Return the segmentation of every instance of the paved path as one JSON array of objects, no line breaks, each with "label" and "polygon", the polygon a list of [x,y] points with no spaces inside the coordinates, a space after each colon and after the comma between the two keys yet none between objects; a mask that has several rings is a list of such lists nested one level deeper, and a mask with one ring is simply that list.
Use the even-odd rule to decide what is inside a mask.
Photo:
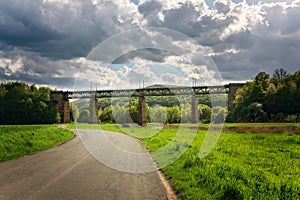
[{"label": "paved path", "polygon": [[[141,173],[136,174],[117,171],[102,164],[87,152],[78,136],[72,140],[58,147],[32,155],[2,163],[0,163],[0,199],[15,199],[13,200],[24,199],[78,199],[82,200],[87,199],[96,199],[107,200],[118,199],[123,200],[130,199],[145,200],[166,199],[166,192],[157,172]],[[133,138],[116,133],[108,133],[109,137],[125,148],[134,148],[137,152],[145,151],[142,146]],[[87,136],[95,131],[80,131]]]}]

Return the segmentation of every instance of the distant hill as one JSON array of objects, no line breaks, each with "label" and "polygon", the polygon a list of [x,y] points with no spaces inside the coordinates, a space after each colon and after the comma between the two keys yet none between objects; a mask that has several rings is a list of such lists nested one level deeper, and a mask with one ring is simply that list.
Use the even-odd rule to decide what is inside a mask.
[{"label": "distant hill", "polygon": [[166,85],[158,84],[154,84],[156,85],[151,85],[144,88],[151,88],[149,89],[154,88],[172,88],[185,87],[185,86],[171,85]]}]

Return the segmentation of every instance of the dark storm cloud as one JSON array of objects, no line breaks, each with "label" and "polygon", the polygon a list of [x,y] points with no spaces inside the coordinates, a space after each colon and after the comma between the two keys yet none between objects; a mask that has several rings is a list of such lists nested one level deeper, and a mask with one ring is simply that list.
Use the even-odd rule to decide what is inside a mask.
[{"label": "dark storm cloud", "polygon": [[0,36],[1,40],[9,45],[20,45],[22,46],[31,45],[31,43],[37,43],[44,42],[55,39],[59,39],[59,34],[41,22],[41,14],[39,13],[39,9],[41,5],[41,1],[34,1],[30,2],[22,1],[6,1],[2,0],[0,3],[0,20],[1,24],[0,29]]},{"label": "dark storm cloud", "polygon": [[40,53],[42,56],[60,59],[68,59],[76,57],[85,56],[95,45],[112,35],[119,32],[118,28],[119,24],[116,13],[119,7],[112,2],[103,2],[100,6],[106,9],[100,12],[97,6],[93,5],[90,1],[84,1],[74,0],[69,3],[53,2],[49,2],[40,0],[30,1],[29,0],[19,1],[14,0],[10,1],[0,0],[0,38],[1,42],[12,46],[19,47],[23,49]]},{"label": "dark storm cloud", "polygon": [[[41,13],[42,1],[6,1],[2,0],[0,3],[0,39],[2,43],[11,46],[20,47],[26,49],[38,51],[42,49],[48,53],[50,52],[46,50],[48,46],[46,45],[51,41],[56,40],[60,40],[65,37],[61,34],[60,34],[49,26],[43,21],[43,17]],[[41,48],[42,45],[45,48]]]},{"label": "dark storm cloud", "polygon": [[[243,1],[217,0],[207,6],[204,0],[174,0],[170,1],[160,0],[144,0],[131,2],[122,0],[105,1],[101,0],[47,0],[24,1],[10,0],[0,0],[0,80],[24,80],[42,84],[46,84],[62,86],[69,84],[80,65],[79,57],[84,57],[99,43],[104,41],[112,35],[137,27],[146,27],[150,26],[168,28],[178,31],[194,39],[206,48],[216,63],[225,79],[234,80],[249,80],[258,72],[264,70],[270,73],[276,68],[283,67],[292,73],[300,68],[300,20],[300,0],[279,1],[275,3],[265,3],[257,4],[256,0]],[[162,62],[172,54],[164,51],[146,49],[129,52],[115,60],[115,63],[127,63],[138,58],[151,61]],[[106,49],[106,53],[119,51],[119,43],[117,42],[112,46]],[[109,59],[103,57],[104,61]],[[128,38],[129,42],[133,38]]]},{"label": "dark storm cloud", "polygon": [[138,59],[139,58],[145,60],[150,60],[154,62],[164,62],[166,56],[170,56],[175,54],[172,53],[164,50],[155,49],[151,49],[150,48],[146,49],[143,49],[130,52],[127,54],[123,55],[115,60],[113,63],[116,64],[120,64],[125,63],[129,61],[134,61],[134,59]]}]

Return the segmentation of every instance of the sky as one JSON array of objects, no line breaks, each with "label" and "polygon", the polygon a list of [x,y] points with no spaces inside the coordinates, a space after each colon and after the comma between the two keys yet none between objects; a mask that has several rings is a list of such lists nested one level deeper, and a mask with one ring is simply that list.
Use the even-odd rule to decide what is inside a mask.
[{"label": "sky", "polygon": [[[282,1],[268,0],[262,1],[250,0],[141,0],[24,0],[0,0],[0,82],[11,81],[21,81],[38,85],[44,85],[60,89],[71,89],[79,85],[83,88],[88,86],[91,81],[97,83],[97,87],[102,88],[112,87],[117,88],[125,88],[137,86],[142,80],[148,84],[163,84],[180,83],[188,84],[193,79],[197,79],[198,83],[209,85],[220,79],[224,82],[239,82],[253,79],[258,72],[265,71],[271,75],[276,68],[284,68],[290,73],[300,70],[300,0],[288,0]],[[136,34],[137,30],[142,30],[143,35]],[[108,59],[113,55],[118,56],[113,59]],[[132,48],[134,47],[145,47],[145,49]],[[156,31],[146,27],[155,27]],[[106,46],[101,44],[107,42]],[[171,31],[161,31],[165,29]],[[159,40],[154,39],[159,36]],[[211,79],[206,79],[209,75]]]}]

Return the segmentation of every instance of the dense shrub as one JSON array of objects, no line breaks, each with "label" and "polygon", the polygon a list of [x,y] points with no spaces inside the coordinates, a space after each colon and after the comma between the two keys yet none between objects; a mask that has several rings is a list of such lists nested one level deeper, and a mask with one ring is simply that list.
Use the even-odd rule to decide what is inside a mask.
[{"label": "dense shrub", "polygon": [[151,122],[164,123],[166,122],[167,118],[167,112],[165,107],[156,105],[156,106],[151,107],[149,113]]},{"label": "dense shrub", "polygon": [[79,117],[77,121],[80,123],[88,123],[90,119],[90,112],[87,110],[82,110],[79,115]]},{"label": "dense shrub", "polygon": [[211,119],[211,112],[212,112],[210,107],[206,105],[201,104],[198,106],[199,114],[199,120],[204,123],[209,123]]},{"label": "dense shrub", "polygon": [[0,124],[37,124],[56,123],[60,121],[59,113],[55,105],[51,102],[50,95],[51,89],[43,87],[38,88],[34,85],[28,85],[23,83],[15,82],[10,83],[2,83],[0,86]]},{"label": "dense shrub", "polygon": [[214,106],[212,110],[212,114],[211,118],[214,123],[224,123],[225,119],[227,115],[227,108],[226,108],[219,106],[215,106],[215,108]]}]

